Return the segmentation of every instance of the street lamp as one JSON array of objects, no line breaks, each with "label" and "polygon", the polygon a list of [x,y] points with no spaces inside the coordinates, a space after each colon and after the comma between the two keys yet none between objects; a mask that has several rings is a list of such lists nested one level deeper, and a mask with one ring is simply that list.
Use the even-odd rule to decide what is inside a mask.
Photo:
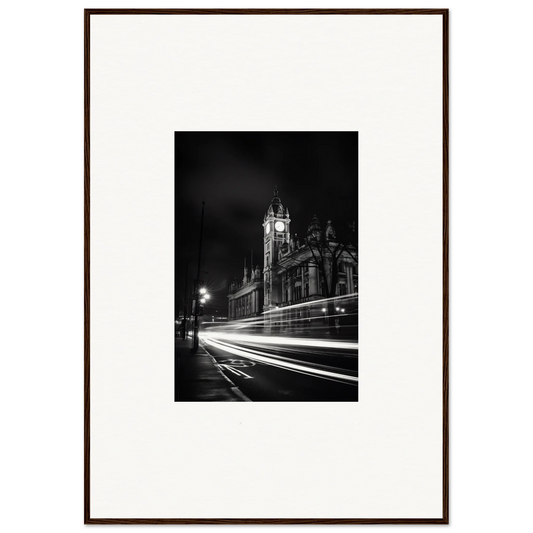
[{"label": "street lamp", "polygon": [[203,287],[199,289],[199,300],[201,304],[205,304],[206,302],[210,297],[211,296],[207,293],[207,289],[204,287]]},{"label": "street lamp", "polygon": [[195,282],[195,301],[193,335],[193,347],[190,353],[196,353],[198,348],[198,329],[199,331],[198,321],[199,303],[198,303],[200,292],[203,288],[199,288],[200,280],[201,267],[202,247],[203,229],[204,221],[204,213],[205,203],[203,200],[202,205],[199,242],[198,259],[197,274]]},{"label": "street lamp", "polygon": [[207,291],[206,287],[198,287],[199,283],[196,281],[197,288],[195,292],[194,307],[193,313],[194,313],[193,340],[193,348],[192,352],[195,353],[198,347],[198,343],[199,323],[198,317],[203,316],[204,312],[203,306],[210,297]]}]

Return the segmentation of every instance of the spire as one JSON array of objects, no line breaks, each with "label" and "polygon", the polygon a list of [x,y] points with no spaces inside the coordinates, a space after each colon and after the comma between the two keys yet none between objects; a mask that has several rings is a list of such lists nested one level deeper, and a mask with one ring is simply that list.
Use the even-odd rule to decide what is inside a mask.
[{"label": "spire", "polygon": [[278,190],[277,185],[274,188],[274,195],[271,201],[271,203],[267,211],[267,216],[272,215],[279,216],[283,216],[284,212],[284,208],[280,199]]},{"label": "spire", "polygon": [[271,202],[271,205],[281,205],[281,200],[280,200],[277,186],[275,186],[274,189],[274,196]]}]

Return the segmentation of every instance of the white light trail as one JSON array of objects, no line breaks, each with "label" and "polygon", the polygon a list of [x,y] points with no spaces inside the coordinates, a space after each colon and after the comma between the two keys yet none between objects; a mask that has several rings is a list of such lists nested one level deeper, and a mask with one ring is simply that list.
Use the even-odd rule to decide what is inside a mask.
[{"label": "white light trail", "polygon": [[348,300],[352,299],[354,300],[358,298],[358,293],[346,295],[320,299],[286,306],[279,308],[268,310],[263,313],[263,315],[271,314],[275,314],[280,312],[303,307],[314,307],[319,305],[322,306],[327,302],[332,302],[336,303],[342,300]]},{"label": "white light trail", "polygon": [[314,367],[307,366],[280,359],[276,359],[263,352],[242,348],[237,348],[229,344],[207,337],[203,340],[208,344],[233,354],[237,355],[261,362],[270,365],[301,373],[309,374],[327,379],[340,380],[344,382],[358,382],[358,378],[354,376],[339,373]]},{"label": "white light trail", "polygon": [[202,335],[203,337],[220,339],[230,341],[247,343],[246,342],[287,346],[302,346],[320,348],[330,348],[346,350],[354,350],[358,349],[358,343],[351,342],[333,341],[314,339],[309,339],[273,336],[253,335],[249,335],[234,333],[230,333],[207,330]]}]

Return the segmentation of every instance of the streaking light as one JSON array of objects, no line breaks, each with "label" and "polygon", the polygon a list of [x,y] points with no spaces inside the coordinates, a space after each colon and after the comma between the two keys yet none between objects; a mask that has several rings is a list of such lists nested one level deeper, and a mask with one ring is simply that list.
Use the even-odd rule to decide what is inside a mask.
[{"label": "streaking light", "polygon": [[338,380],[345,382],[350,382],[354,383],[358,382],[358,378],[354,376],[308,366],[270,357],[268,354],[254,350],[235,347],[229,344],[206,337],[205,342],[210,345],[236,355],[258,361],[262,363],[286,369],[292,371],[313,375],[327,379]]},{"label": "streaking light", "polygon": [[[319,305],[323,305],[326,303],[331,301],[336,302],[343,300],[351,300],[358,299],[358,293],[353,293],[355,294],[350,294],[341,296],[337,296],[329,298],[318,299],[311,302],[304,302],[296,304],[285,306],[280,309],[283,311],[299,308]],[[274,314],[280,311],[279,305],[274,309],[268,310],[263,313],[263,315]]]},{"label": "streaking light", "polygon": [[211,330],[207,330],[202,334],[208,338],[223,339],[223,340],[246,343],[247,342],[278,345],[285,346],[302,346],[320,348],[330,348],[348,350],[353,350],[358,349],[358,343],[350,342],[332,341],[316,339],[293,338],[274,336],[252,335],[222,332]]}]

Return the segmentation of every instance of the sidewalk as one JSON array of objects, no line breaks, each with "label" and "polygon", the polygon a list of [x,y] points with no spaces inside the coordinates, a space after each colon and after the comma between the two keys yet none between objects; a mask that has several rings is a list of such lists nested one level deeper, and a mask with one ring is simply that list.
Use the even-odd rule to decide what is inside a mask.
[{"label": "sidewalk", "polygon": [[222,373],[216,365],[214,360],[200,344],[196,354],[190,354],[193,343],[191,338],[185,339],[175,338],[175,359],[176,401],[245,401],[245,397],[240,392]]}]

